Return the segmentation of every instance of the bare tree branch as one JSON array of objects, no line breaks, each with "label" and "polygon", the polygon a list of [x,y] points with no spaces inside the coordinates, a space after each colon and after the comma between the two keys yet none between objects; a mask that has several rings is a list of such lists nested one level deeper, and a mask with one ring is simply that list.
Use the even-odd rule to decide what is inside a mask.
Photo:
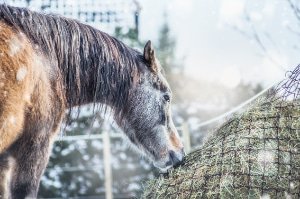
[{"label": "bare tree branch", "polygon": [[294,13],[294,14],[296,17],[300,25],[300,8],[291,0],[287,0],[287,1],[289,4]]},{"label": "bare tree branch", "polygon": [[[245,9],[244,14],[244,21],[249,25],[250,29],[250,31],[246,31],[242,29],[235,25],[226,24],[229,26],[229,27],[238,32],[242,35],[248,39],[251,39],[256,42],[258,46],[261,50],[263,54],[262,55],[269,59],[269,60],[281,70],[285,71],[284,67],[274,59],[275,58],[271,55],[270,55],[269,51],[262,38],[258,32],[254,24],[247,11]],[[280,51],[276,43],[268,32],[264,32],[263,34],[266,39],[271,43],[279,54],[280,54]],[[299,21],[300,19],[300,14],[299,16]]]}]

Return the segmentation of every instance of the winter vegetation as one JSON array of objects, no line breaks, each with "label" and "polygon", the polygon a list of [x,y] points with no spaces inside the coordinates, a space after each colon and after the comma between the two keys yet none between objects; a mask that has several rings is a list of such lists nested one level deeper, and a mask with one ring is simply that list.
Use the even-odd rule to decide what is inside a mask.
[{"label": "winter vegetation", "polygon": [[197,149],[188,155],[183,165],[169,172],[167,176],[150,181],[145,189],[144,198],[256,198],[298,198],[300,193],[300,186],[299,182],[300,144],[299,134],[300,124],[299,120],[300,108],[299,99],[291,101],[273,101],[274,98],[266,97],[262,97],[241,113],[234,116],[226,122],[217,130],[211,135],[201,148]]}]

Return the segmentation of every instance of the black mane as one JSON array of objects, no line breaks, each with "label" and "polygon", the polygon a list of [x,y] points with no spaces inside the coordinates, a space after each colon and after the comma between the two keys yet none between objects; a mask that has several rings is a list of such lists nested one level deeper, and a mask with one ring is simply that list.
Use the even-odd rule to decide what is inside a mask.
[{"label": "black mane", "polygon": [[67,98],[68,108],[79,105],[92,102],[98,102],[101,96],[107,96],[103,102],[111,104],[113,108],[117,109],[123,107],[127,100],[128,91],[135,76],[139,74],[138,62],[143,60],[142,54],[127,46],[113,37],[94,28],[74,20],[55,15],[43,14],[31,11],[25,8],[18,8],[9,6],[4,4],[0,4],[0,20],[11,26],[17,31],[24,33],[29,39],[33,45],[38,47],[49,60],[52,66],[61,72],[56,78],[63,78],[63,85]]}]

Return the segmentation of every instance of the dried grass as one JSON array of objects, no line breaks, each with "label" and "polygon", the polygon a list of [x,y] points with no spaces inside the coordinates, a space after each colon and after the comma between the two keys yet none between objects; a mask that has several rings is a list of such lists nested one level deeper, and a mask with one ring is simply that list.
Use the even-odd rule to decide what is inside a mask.
[{"label": "dried grass", "polygon": [[189,198],[233,198],[237,199],[254,198],[300,198],[300,100],[286,101],[273,101],[269,98],[261,98],[250,107],[242,113],[235,115],[215,132],[202,147],[194,151],[187,156],[183,165],[176,169],[171,170],[167,177],[162,177],[149,181],[145,189],[143,198],[180,198],[184,199]]}]

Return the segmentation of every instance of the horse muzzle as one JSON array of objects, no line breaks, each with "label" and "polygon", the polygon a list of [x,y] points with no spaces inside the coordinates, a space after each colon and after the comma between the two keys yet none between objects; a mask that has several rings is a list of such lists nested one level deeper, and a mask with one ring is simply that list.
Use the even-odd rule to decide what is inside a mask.
[{"label": "horse muzzle", "polygon": [[185,154],[183,147],[179,152],[178,152],[171,150],[169,152],[169,160],[166,164],[166,166],[178,167],[176,166],[178,166],[183,162]]},{"label": "horse muzzle", "polygon": [[179,166],[183,163],[184,159],[185,153],[183,149],[183,148],[178,151],[170,150],[168,152],[167,158],[166,156],[163,160],[157,161],[154,162],[154,166],[160,169],[161,173],[166,173],[168,170],[169,169],[173,167],[175,168]]}]

